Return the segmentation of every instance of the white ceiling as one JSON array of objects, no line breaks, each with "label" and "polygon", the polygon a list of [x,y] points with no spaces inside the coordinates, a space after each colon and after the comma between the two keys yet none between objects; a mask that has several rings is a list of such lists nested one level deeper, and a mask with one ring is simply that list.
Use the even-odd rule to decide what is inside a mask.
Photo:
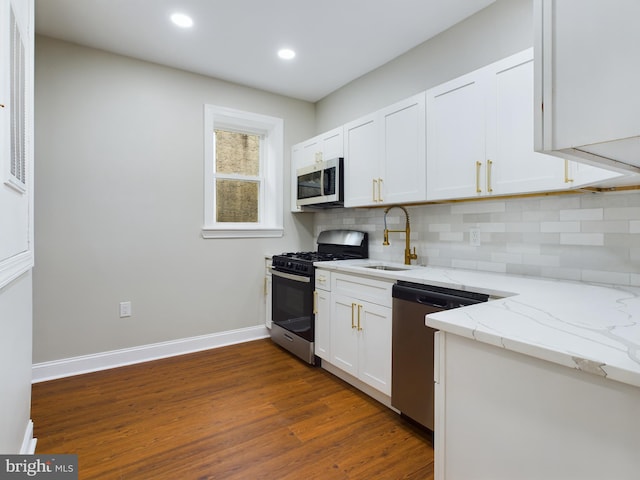
[{"label": "white ceiling", "polygon": [[[288,96],[314,102],[353,80],[384,64],[490,4],[494,0],[36,0],[36,33],[229,81]],[[193,16],[195,26],[188,30],[176,28],[168,19],[176,10]],[[298,54],[292,61],[281,61],[275,53],[281,47],[292,47]]]}]

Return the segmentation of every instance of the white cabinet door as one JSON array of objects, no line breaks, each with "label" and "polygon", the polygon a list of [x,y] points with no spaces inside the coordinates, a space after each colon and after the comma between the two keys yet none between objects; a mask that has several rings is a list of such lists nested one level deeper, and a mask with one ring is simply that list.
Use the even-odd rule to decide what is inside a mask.
[{"label": "white cabinet door", "polygon": [[315,325],[315,354],[319,357],[326,360],[331,361],[331,294],[330,290],[331,284],[331,273],[317,268],[315,278],[314,303]]},{"label": "white cabinet door", "polygon": [[426,134],[425,93],[423,92],[408,99],[404,100],[382,110],[380,116],[383,143],[382,150],[380,182],[380,195],[379,202],[388,204],[426,200],[426,163],[425,140]]},{"label": "white cabinet door", "polygon": [[315,297],[315,354],[319,357],[330,361],[331,357],[331,292],[324,290],[316,289],[314,293]]},{"label": "white cabinet door", "polygon": [[329,159],[344,157],[344,147],[343,128],[342,126],[324,133],[318,136],[321,154],[323,160],[331,160]]},{"label": "white cabinet door", "polygon": [[361,118],[345,125],[344,129],[345,177],[345,207],[352,207],[373,205],[379,203],[380,189],[379,163],[380,155],[379,122],[375,113]]},{"label": "white cabinet door", "polygon": [[358,349],[358,378],[372,387],[387,395],[391,395],[391,348],[392,320],[390,308],[365,302],[361,303],[358,331],[359,340]]},{"label": "white cabinet door", "polygon": [[427,129],[427,200],[466,198],[484,194],[483,172],[486,167],[485,162],[486,140],[485,125],[486,119],[484,98],[486,89],[482,76],[474,72],[426,91]]},{"label": "white cabinet door", "polygon": [[331,331],[331,363],[353,376],[358,377],[358,335],[357,324],[358,304],[353,298],[341,295],[337,295],[334,293],[332,298]]},{"label": "white cabinet door", "polygon": [[565,164],[556,157],[535,152],[533,146],[534,127],[533,80],[533,51],[529,49],[490,66],[491,82],[487,97],[487,146],[486,191],[490,194],[516,194],[565,188],[563,173]]},{"label": "white cabinet door", "polygon": [[345,143],[345,206],[350,207],[379,205],[406,202],[417,202],[426,200],[425,109],[425,94],[423,92],[349,123],[344,127]]},{"label": "white cabinet door", "polygon": [[571,159],[583,159],[606,166],[619,166],[618,161],[640,166],[640,97],[637,90],[640,83],[640,63],[638,59],[640,4],[637,0],[618,0],[612,3],[599,0],[534,0],[534,43],[536,62],[536,149]]}]

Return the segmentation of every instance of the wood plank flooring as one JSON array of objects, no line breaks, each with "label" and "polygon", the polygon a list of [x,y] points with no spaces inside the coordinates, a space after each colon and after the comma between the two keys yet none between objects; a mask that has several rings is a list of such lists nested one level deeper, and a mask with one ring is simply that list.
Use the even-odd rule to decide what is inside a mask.
[{"label": "wood plank flooring", "polygon": [[76,453],[79,457],[79,479],[203,480],[207,479],[324,480],[433,479],[433,447],[431,437],[388,409],[322,369],[308,366],[266,339],[172,358],[41,383],[33,384],[32,415],[38,440],[36,453]]}]

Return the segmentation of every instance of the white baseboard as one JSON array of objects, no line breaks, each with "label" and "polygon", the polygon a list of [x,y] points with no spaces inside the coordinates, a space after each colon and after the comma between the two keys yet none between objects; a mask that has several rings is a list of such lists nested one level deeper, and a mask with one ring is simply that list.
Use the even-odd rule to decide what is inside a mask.
[{"label": "white baseboard", "polygon": [[235,344],[269,337],[268,329],[264,326],[251,327],[194,337],[93,354],[34,364],[32,368],[32,382],[34,383],[103,370],[143,362]]},{"label": "white baseboard", "polygon": [[34,428],[33,421],[29,419],[25,432],[22,445],[20,451],[20,455],[30,455],[35,453],[36,446],[37,440],[33,436]]}]

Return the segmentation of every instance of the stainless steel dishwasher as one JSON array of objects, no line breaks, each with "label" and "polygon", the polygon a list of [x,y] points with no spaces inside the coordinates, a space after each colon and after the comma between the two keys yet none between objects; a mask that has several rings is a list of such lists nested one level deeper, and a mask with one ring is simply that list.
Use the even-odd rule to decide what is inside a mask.
[{"label": "stainless steel dishwasher", "polygon": [[404,415],[433,431],[434,425],[434,329],[425,325],[425,315],[432,313],[488,301],[488,295],[402,281],[398,281],[393,287],[392,336],[392,383],[391,404]]}]

